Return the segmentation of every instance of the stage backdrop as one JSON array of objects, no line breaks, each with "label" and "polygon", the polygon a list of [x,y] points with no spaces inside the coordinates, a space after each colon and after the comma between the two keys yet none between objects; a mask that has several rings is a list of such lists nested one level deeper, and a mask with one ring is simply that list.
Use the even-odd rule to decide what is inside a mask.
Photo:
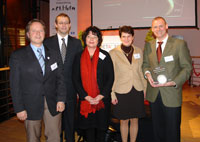
[{"label": "stage backdrop", "polygon": [[92,0],[92,25],[94,25],[100,28],[105,30],[110,29],[117,29],[121,26],[125,25],[129,25],[135,28],[149,28],[151,25],[152,19],[157,16],[161,16],[165,18],[167,22],[170,27],[192,27],[196,28],[197,26],[197,0]]},{"label": "stage backdrop", "polygon": [[71,21],[71,29],[69,34],[73,36],[77,36],[77,0],[50,0],[50,27],[49,25],[50,29],[50,36],[54,35],[55,34],[56,34],[55,24],[54,26],[56,16],[60,13],[65,13],[70,17]]}]

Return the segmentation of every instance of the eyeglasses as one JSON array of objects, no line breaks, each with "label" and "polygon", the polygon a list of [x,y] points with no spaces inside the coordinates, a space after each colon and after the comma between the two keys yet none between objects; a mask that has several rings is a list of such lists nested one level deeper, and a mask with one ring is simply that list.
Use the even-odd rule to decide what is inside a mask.
[{"label": "eyeglasses", "polygon": [[66,25],[71,23],[68,22],[60,22],[57,24],[62,25]]},{"label": "eyeglasses", "polygon": [[91,39],[95,39],[95,40],[99,38],[96,36],[88,36],[85,38]]}]

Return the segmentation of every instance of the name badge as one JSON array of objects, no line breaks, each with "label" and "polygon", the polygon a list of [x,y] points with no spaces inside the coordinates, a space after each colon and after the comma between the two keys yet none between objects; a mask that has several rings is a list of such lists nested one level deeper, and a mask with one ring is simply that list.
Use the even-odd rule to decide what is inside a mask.
[{"label": "name badge", "polygon": [[51,65],[51,70],[54,71],[57,67],[58,69],[57,63],[56,61],[55,63]]},{"label": "name badge", "polygon": [[134,54],[134,59],[139,59],[140,58],[140,54],[138,53],[136,54]]},{"label": "name badge", "polygon": [[104,53],[99,52],[99,58],[103,60],[105,59],[106,55],[102,54]]},{"label": "name badge", "polygon": [[174,59],[172,55],[164,57],[165,62],[169,62],[174,61]]}]

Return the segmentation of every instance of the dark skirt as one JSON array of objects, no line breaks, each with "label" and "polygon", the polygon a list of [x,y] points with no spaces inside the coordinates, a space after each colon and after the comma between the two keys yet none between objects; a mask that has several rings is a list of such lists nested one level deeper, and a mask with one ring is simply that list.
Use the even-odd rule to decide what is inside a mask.
[{"label": "dark skirt", "polygon": [[134,118],[140,118],[145,116],[144,100],[144,96],[143,91],[138,91],[133,87],[130,92],[126,94],[122,94],[116,93],[116,96],[118,100],[118,104],[114,105],[113,108],[113,113],[114,117],[118,118],[119,119],[124,120]]}]

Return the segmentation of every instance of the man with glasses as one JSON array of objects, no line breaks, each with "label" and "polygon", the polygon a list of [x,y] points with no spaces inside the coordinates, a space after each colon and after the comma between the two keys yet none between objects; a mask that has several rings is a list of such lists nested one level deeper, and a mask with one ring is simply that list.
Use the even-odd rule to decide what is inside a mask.
[{"label": "man with glasses", "polygon": [[64,67],[64,73],[65,85],[67,89],[66,98],[66,108],[64,112],[63,111],[62,124],[65,138],[67,142],[74,142],[74,126],[75,112],[77,97],[77,95],[72,82],[72,66],[75,55],[82,50],[82,48],[81,41],[69,35],[69,32],[71,27],[71,23],[70,18],[67,14],[63,13],[61,13],[56,17],[55,22],[55,27],[57,31],[57,34],[51,37],[46,39],[44,43],[49,47],[56,50],[58,56],[62,59]]}]

